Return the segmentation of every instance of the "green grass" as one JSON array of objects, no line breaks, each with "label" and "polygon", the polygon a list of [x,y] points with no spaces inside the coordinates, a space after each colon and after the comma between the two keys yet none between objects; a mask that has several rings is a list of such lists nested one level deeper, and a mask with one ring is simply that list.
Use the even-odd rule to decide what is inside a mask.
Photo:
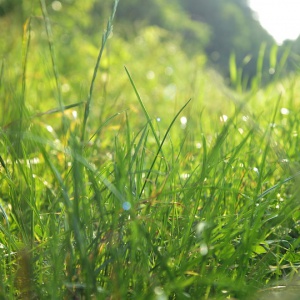
[{"label": "green grass", "polygon": [[[69,78],[60,55],[68,52],[55,44],[46,7],[41,5],[48,34],[45,40],[31,39],[31,29],[37,35],[42,25],[33,18],[23,32],[23,60],[10,60],[11,71],[3,62],[0,81],[1,109],[0,209],[2,217],[0,225],[0,294],[3,299],[187,299],[259,299],[275,292],[274,285],[294,285],[299,263],[299,136],[299,87],[293,77],[281,83],[275,82],[262,91],[256,83],[251,91],[242,94],[229,91],[215,75],[203,68],[203,56],[191,60],[167,40],[162,48],[160,37],[168,35],[157,28],[149,28],[141,34],[133,48],[119,37],[114,35],[105,51],[111,27],[111,18],[104,34],[94,69],[82,60],[73,66],[78,76]],[[80,51],[98,53],[88,42],[71,56],[75,59]],[[80,88],[78,82],[89,76],[92,82]],[[43,54],[34,60],[34,53],[42,48]],[[64,83],[72,87],[70,92],[63,92]],[[236,73],[232,60],[231,73]],[[243,86],[236,81],[239,92]]]}]

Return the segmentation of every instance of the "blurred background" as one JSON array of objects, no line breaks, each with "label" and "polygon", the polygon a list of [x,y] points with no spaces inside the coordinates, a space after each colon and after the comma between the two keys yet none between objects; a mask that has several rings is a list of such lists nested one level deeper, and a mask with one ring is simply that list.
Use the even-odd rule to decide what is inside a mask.
[{"label": "blurred background", "polygon": [[[209,73],[213,73],[213,82],[223,82],[228,86],[245,91],[257,84],[257,75],[259,71],[259,85],[263,86],[299,71],[300,53],[299,21],[295,17],[297,1],[263,0],[226,0],[175,0],[171,1],[151,0],[121,0],[118,6],[111,38],[101,61],[98,96],[102,107],[111,108],[107,98],[122,100],[123,91],[127,88],[128,79],[124,71],[124,65],[129,68],[141,93],[150,101],[154,98],[166,99],[170,101],[195,95],[200,98],[199,93],[204,86],[210,90],[209,84],[203,82]],[[104,31],[114,4],[113,0],[100,1],[96,0],[81,1],[69,0],[43,0],[50,18],[53,43],[55,47],[56,60],[66,104],[85,98]],[[18,82],[23,71],[20,62],[24,58],[25,48],[29,49],[26,58],[26,68],[28,82],[27,97],[30,101],[28,107],[34,103],[35,109],[45,110],[49,99],[54,97],[50,86],[54,86],[47,34],[39,1],[11,0],[0,0],[0,60],[2,83]]]},{"label": "blurred background", "polygon": [[[292,54],[286,68],[286,72],[294,71],[294,60],[299,58],[298,54],[300,50],[300,26],[297,14],[299,4],[295,1],[267,0],[230,0],[226,1],[216,0],[174,0],[170,2],[154,0],[129,0],[120,2],[115,23],[115,32],[123,38],[129,41],[135,38],[146,26],[155,26],[169,33],[168,37],[181,47],[189,55],[203,53],[207,59],[208,63],[220,72],[223,76],[228,77],[228,62],[231,54],[235,53],[236,62],[238,66],[243,68],[244,77],[249,81],[256,72],[257,59],[262,43],[266,46],[266,58],[273,44],[279,43],[278,56],[285,52],[286,48],[290,48]],[[48,11],[56,26],[61,30],[61,41],[68,45],[70,39],[83,34],[93,37],[101,32],[111,11],[113,1],[102,1],[90,0],[86,1],[64,0],[46,0]],[[9,54],[17,38],[17,33],[22,34],[23,25],[29,16],[39,17],[40,12],[37,2],[17,0],[0,0],[1,35],[0,52],[2,58]],[[264,80],[269,81],[267,71]]]},{"label": "blurred background", "polygon": [[[126,41],[131,42],[146,28],[152,26],[161,33],[156,33],[157,36],[164,35],[161,45],[165,42],[172,42],[186,54],[191,57],[202,54],[206,59],[208,65],[218,71],[227,80],[229,76],[228,63],[231,56],[234,52],[237,66],[243,69],[243,77],[248,86],[257,70],[257,60],[263,44],[265,48],[265,57],[268,58],[273,45],[278,44],[277,55],[279,59],[287,51],[291,52],[284,74],[295,71],[296,66],[295,61],[299,61],[300,45],[300,25],[297,19],[297,1],[265,0],[229,0],[225,1],[215,0],[175,0],[171,1],[149,0],[140,1],[135,0],[120,1],[115,22],[115,29],[114,33]],[[46,4],[57,37],[56,41],[68,46],[66,53],[71,51],[74,38],[79,40],[82,36],[88,41],[96,43],[102,30],[105,26],[113,5],[113,1],[104,1],[90,0],[86,1],[64,0],[47,0]],[[14,50],[18,36],[23,34],[23,26],[29,17],[35,18],[34,22],[38,24],[41,13],[39,6],[36,2],[20,0],[0,0],[0,6],[1,38],[0,51],[1,58],[7,58]],[[268,82],[275,71],[269,68],[267,58],[264,62],[265,66],[264,83]]]},{"label": "blurred background", "polygon": [[298,16],[298,12],[300,8],[300,4],[298,1],[290,0],[282,1],[284,0],[250,0],[249,3],[251,8],[256,12],[256,16],[259,20],[262,25],[275,39],[277,43],[282,44],[286,39],[295,40],[298,38],[300,31],[300,21]]}]

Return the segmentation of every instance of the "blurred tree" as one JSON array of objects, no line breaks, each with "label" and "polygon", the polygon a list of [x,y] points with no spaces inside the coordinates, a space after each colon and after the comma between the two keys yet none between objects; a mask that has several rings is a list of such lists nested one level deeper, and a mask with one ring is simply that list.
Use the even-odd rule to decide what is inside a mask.
[{"label": "blurred tree", "polygon": [[[117,26],[119,34],[127,39],[129,39],[137,35],[140,30],[146,26],[155,25],[167,30],[173,34],[174,38],[180,40],[183,48],[190,56],[205,51],[209,59],[211,64],[227,78],[229,78],[228,64],[231,54],[235,52],[236,66],[242,70],[242,79],[250,84],[252,77],[256,76],[257,72],[258,56],[263,54],[260,50],[262,44],[266,45],[264,55],[268,57],[270,50],[276,41],[266,32],[255,18],[253,11],[249,8],[247,0],[229,0],[225,1],[219,0],[176,0],[167,3],[163,1],[155,0],[145,0],[142,5],[139,0],[128,0],[120,2],[117,13],[117,21],[123,25]],[[92,12],[93,17],[98,19],[101,18],[106,11],[110,10],[111,2],[95,2]],[[268,69],[269,71],[268,59],[265,59],[263,65],[264,79],[268,80]]]},{"label": "blurred tree", "polygon": [[[136,36],[140,30],[147,26],[157,26],[167,30],[174,35],[174,40],[179,39],[183,48],[188,51],[189,54],[197,52],[202,52],[204,48],[207,44],[210,38],[210,34],[209,27],[204,23],[198,20],[196,21],[191,19],[183,9],[180,1],[174,0],[171,2],[166,2],[158,0],[145,0],[141,5],[141,2],[137,0],[130,0],[126,1],[120,1],[116,16],[116,23],[122,23],[122,26],[116,26],[119,34],[128,39]],[[93,19],[101,19],[111,8],[111,2],[95,2],[92,12]]]},{"label": "blurred tree", "polygon": [[248,5],[247,0],[229,0],[225,1],[219,0],[181,0],[181,4],[188,13],[192,19],[201,21],[206,23],[210,26],[212,33],[211,39],[206,48],[206,52],[211,62],[223,75],[228,76],[228,64],[231,53],[235,53],[237,66],[242,67],[244,76],[248,78],[254,77],[257,71],[256,66],[260,47],[263,42],[267,45],[267,53],[275,42],[273,38],[264,30],[260,24],[254,17],[253,13]]},{"label": "blurred tree", "polygon": [[1,0],[0,3],[0,17],[1,17],[9,13],[16,7],[19,2],[18,0]]},{"label": "blurred tree", "polygon": [[[171,1],[151,0],[146,0],[142,3],[138,0],[128,0],[119,2],[114,25],[114,32],[124,40],[130,41],[136,37],[148,26],[155,26],[170,32],[161,41],[163,46],[164,41],[168,42],[172,40],[174,44],[179,44],[189,57],[193,57],[205,52],[211,65],[227,78],[229,78],[228,66],[231,55],[235,53],[236,66],[242,72],[242,80],[249,83],[257,73],[261,44],[266,45],[264,54],[266,58],[263,63],[265,73],[262,77],[267,81],[270,77],[268,72],[270,67],[268,57],[275,41],[262,27],[256,19],[254,14],[248,5],[248,0],[175,0]],[[99,39],[105,27],[115,0],[98,1],[94,0],[85,1],[67,0],[44,0],[49,14],[56,43],[60,56],[66,58],[59,61],[60,67],[66,73],[71,72],[69,66],[72,58],[69,54],[72,48],[79,51],[98,52],[87,44],[82,46],[78,37],[91,41],[97,48],[99,44]],[[7,28],[0,37],[0,54],[9,55],[13,48],[18,49],[15,44],[13,31],[17,28],[19,33],[23,34],[23,26],[28,16],[33,16],[32,26],[36,35],[40,34],[39,38],[46,40],[43,30],[44,26],[41,16],[39,1],[7,0],[0,0],[0,24],[2,28]],[[278,52],[280,58],[288,47],[292,48],[292,53],[299,53],[299,42],[295,41],[295,46],[289,46],[293,42],[285,43]],[[294,64],[289,60],[287,69],[294,69]]]}]

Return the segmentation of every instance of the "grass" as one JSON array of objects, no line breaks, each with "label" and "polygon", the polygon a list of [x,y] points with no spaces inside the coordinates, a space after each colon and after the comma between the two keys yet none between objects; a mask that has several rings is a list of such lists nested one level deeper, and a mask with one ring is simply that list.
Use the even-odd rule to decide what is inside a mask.
[{"label": "grass", "polygon": [[[256,84],[249,93],[239,94],[227,90],[221,83],[212,84],[212,75],[205,71],[193,72],[193,61],[190,66],[180,51],[172,49],[168,43],[160,58],[162,62],[169,59],[169,51],[175,51],[176,58],[188,65],[178,73],[177,95],[173,102],[166,102],[163,95],[165,90],[155,83],[151,83],[152,73],[147,73],[150,79],[143,84],[135,64],[122,70],[122,79],[117,80],[118,65],[114,54],[105,53],[105,47],[112,24],[110,18],[92,74],[86,101],[71,101],[63,98],[62,88],[65,77],[59,74],[60,56],[56,58],[51,26],[44,1],[41,1],[46,29],[49,54],[40,68],[31,58],[40,41],[31,40],[29,22],[24,31],[21,82],[2,64],[0,93],[2,102],[0,153],[1,173],[0,209],[2,216],[0,227],[0,294],[3,299],[203,299],[262,299],[277,292],[274,286],[296,286],[299,261],[299,199],[298,194],[299,120],[297,116],[298,92],[296,81],[289,79],[280,85],[276,82],[262,91]],[[150,40],[151,32],[166,34],[153,27],[141,37],[146,45],[135,51],[152,51],[161,42]],[[99,69],[112,79],[108,82],[102,78],[101,87],[97,86],[96,76]],[[119,37],[113,37],[110,48],[116,45],[121,43]],[[124,42],[124,47],[120,56],[127,57],[126,48],[130,46]],[[40,28],[33,18],[30,23],[36,31]],[[232,61],[231,74],[236,73]],[[52,94],[55,101],[46,101]],[[111,70],[103,68],[107,63]],[[190,82],[182,78],[194,78]]]}]

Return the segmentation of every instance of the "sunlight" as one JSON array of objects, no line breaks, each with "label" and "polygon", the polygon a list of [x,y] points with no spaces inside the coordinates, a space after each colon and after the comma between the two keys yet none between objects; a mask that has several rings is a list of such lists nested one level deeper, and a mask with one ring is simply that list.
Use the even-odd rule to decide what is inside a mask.
[{"label": "sunlight", "polygon": [[284,40],[288,39],[295,40],[300,34],[300,20],[299,16],[300,2],[292,0],[249,0],[249,4],[252,9],[256,12],[259,20],[262,25],[275,39],[280,45]]}]

